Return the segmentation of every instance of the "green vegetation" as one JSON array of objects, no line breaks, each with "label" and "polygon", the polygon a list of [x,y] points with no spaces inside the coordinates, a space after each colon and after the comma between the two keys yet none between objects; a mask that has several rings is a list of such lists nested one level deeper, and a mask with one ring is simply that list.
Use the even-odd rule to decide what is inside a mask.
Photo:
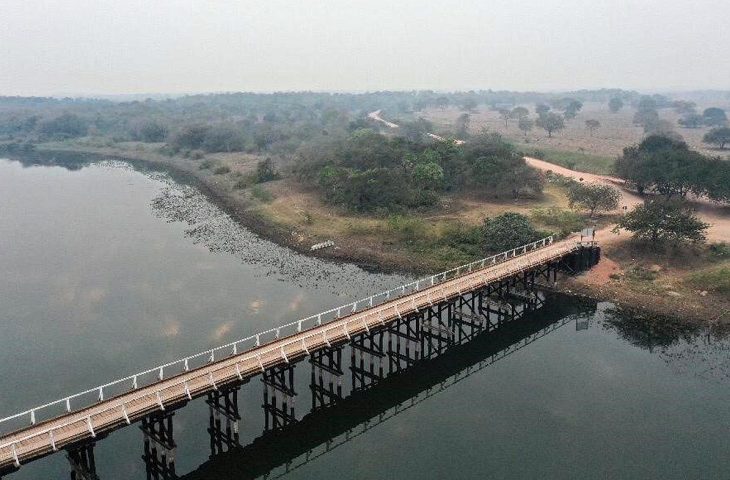
[{"label": "green vegetation", "polygon": [[713,200],[726,201],[730,199],[730,164],[717,158],[708,158],[695,151],[691,150],[685,142],[660,135],[651,135],[643,140],[640,144],[625,148],[624,153],[616,162],[616,173],[630,184],[634,185],[640,194],[653,191],[661,194],[668,198],[675,196],[683,197],[690,192],[700,196],[705,195]]},{"label": "green vegetation", "polygon": [[605,156],[594,155],[581,152],[575,152],[543,148],[536,150],[530,150],[529,144],[520,144],[525,155],[541,159],[570,169],[589,173],[606,175],[613,173],[615,159]]},{"label": "green vegetation", "polygon": [[262,186],[257,184],[252,186],[250,191],[253,197],[265,203],[271,202],[274,198],[273,194],[266,189]]},{"label": "green vegetation", "polygon": [[691,286],[700,290],[719,293],[726,296],[730,296],[730,265],[726,263],[720,266],[704,269],[691,274],[687,279],[687,283]]},{"label": "green vegetation", "polygon": [[703,142],[706,143],[716,145],[721,149],[724,149],[726,144],[730,143],[730,127],[723,127],[719,128],[715,128],[706,133],[703,138]]},{"label": "green vegetation", "polygon": [[544,129],[548,134],[551,139],[553,133],[557,131],[561,130],[565,128],[565,123],[564,119],[561,115],[551,112],[547,112],[539,117],[536,122],[536,125]]},{"label": "green vegetation", "polygon": [[634,238],[655,243],[669,242],[675,244],[686,242],[698,243],[705,241],[705,232],[710,225],[701,221],[695,214],[684,202],[677,200],[671,200],[657,199],[638,206],[621,218],[614,230],[623,229],[633,232]]},{"label": "green vegetation", "polygon": [[580,231],[585,225],[583,217],[574,211],[557,207],[550,207],[546,208],[533,209],[529,217],[535,222],[546,226],[555,229],[555,231],[560,237],[564,237],[574,232]]},{"label": "green vegetation", "polygon": [[461,145],[450,142],[415,141],[400,137],[388,137],[372,131],[360,129],[355,131],[343,140],[314,143],[299,151],[295,171],[300,180],[319,189],[329,203],[343,206],[354,211],[374,211],[401,212],[406,209],[431,207],[439,203],[441,192],[467,190],[485,197],[495,198],[534,195],[542,193],[543,179],[540,173],[530,168],[512,146],[493,133],[474,136],[468,143]]},{"label": "green vegetation", "polygon": [[485,250],[490,253],[499,253],[537,240],[546,236],[545,233],[537,231],[531,223],[528,217],[518,213],[508,212],[495,217],[486,219],[483,226],[484,244]]},{"label": "green vegetation", "polygon": [[593,218],[596,211],[610,211],[618,208],[621,195],[617,189],[609,185],[599,184],[583,184],[575,181],[570,188],[568,194],[569,205],[572,207],[577,206],[588,210],[590,218]]}]

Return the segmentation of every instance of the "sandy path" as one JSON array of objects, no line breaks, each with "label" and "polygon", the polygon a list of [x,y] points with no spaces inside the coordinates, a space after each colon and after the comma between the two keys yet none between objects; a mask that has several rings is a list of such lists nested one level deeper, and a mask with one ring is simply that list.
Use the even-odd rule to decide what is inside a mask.
[{"label": "sandy path", "polygon": [[[531,157],[524,157],[528,165],[543,171],[550,171],[580,181],[591,183],[602,183],[617,187],[621,194],[618,211],[628,210],[643,203],[643,198],[623,188],[623,180],[609,176],[576,171],[551,163]],[[730,243],[730,207],[722,207],[709,202],[700,200],[695,202],[698,214],[701,219],[711,225],[707,232],[707,241],[712,242],[725,242]],[[608,227],[597,233],[597,239],[605,243],[617,240],[619,236],[609,232],[613,227]],[[397,124],[387,121],[380,116],[381,109],[368,114],[369,118],[382,123],[391,128],[400,128]],[[442,137],[429,132],[429,137],[443,141]],[[457,145],[465,142],[457,140]]]},{"label": "sandy path", "polygon": [[[543,171],[550,171],[577,180],[589,183],[600,183],[607,184],[617,187],[621,193],[620,210],[625,206],[630,209],[639,204],[643,204],[643,198],[622,188],[623,181],[617,178],[603,175],[598,175],[571,170],[545,161],[529,157],[525,157],[526,162],[533,167]],[[711,242],[730,242],[730,208],[724,207],[705,201],[697,201],[695,204],[699,218],[711,225],[707,232],[707,239]],[[608,234],[605,230],[599,235],[605,238],[599,239],[604,242],[609,242],[616,239],[616,235]]]}]

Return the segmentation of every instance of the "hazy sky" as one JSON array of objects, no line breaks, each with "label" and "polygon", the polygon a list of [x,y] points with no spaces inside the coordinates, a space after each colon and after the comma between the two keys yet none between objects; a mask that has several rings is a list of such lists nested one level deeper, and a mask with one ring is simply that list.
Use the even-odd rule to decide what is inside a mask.
[{"label": "hazy sky", "polygon": [[449,2],[425,0],[354,1],[344,0],[143,0],[0,0],[0,95],[166,93],[225,91],[431,89],[443,90],[491,88],[547,90],[602,87],[619,87],[652,90],[704,88],[730,89],[730,0],[462,0]]}]

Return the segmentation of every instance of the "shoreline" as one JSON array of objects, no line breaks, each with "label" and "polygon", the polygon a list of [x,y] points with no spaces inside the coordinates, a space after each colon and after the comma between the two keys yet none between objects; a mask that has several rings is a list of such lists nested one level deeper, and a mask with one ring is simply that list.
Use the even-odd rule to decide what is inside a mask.
[{"label": "shoreline", "polygon": [[[92,147],[64,147],[39,145],[34,152],[20,153],[15,157],[46,156],[56,154],[69,154],[78,155],[90,161],[106,159],[123,161],[131,164],[164,172],[196,187],[213,203],[232,217],[237,222],[262,238],[301,254],[329,261],[351,263],[367,271],[418,275],[432,273],[415,262],[409,261],[401,255],[378,256],[332,249],[322,249],[314,251],[296,240],[295,236],[284,225],[278,225],[254,210],[254,202],[243,199],[219,185],[214,176],[201,174],[199,168],[191,160],[178,157],[169,157],[149,152],[132,152]],[[663,318],[675,319],[687,323],[712,327],[729,323],[727,311],[716,319],[711,314],[718,314],[711,304],[703,308],[683,308],[676,301],[657,301],[656,297],[618,289],[604,285],[581,281],[591,274],[587,272],[579,277],[567,277],[555,290],[570,295],[611,302],[619,309],[641,317],[659,320]]]}]

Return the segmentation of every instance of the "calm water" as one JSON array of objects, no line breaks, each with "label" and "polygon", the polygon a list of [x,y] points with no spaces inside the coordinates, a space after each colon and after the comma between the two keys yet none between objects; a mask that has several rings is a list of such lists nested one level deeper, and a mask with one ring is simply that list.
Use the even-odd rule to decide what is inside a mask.
[{"label": "calm water", "polygon": [[[356,402],[320,417],[308,417],[298,430],[209,460],[208,407],[199,399],[175,414],[177,474],[193,478],[247,478],[259,463],[275,468],[270,477],[338,479],[347,478],[729,478],[730,457],[730,342],[700,329],[657,328],[616,314],[610,306],[555,296],[541,312],[506,331],[477,341],[378,387]],[[141,173],[124,164],[100,163],[73,170],[0,160],[0,417],[127,374],[217,345],[404,282],[403,276],[371,274],[357,268],[310,259],[266,242],[240,227],[193,189],[159,173]],[[142,433],[135,426],[117,431],[96,445],[97,470],[101,479],[146,479],[142,453]],[[261,385],[254,380],[241,391],[241,445],[246,446],[262,434]],[[11,479],[69,479],[69,462],[60,453],[22,467]],[[308,413],[308,367],[299,365],[297,417]],[[524,346],[542,326],[551,332]],[[301,446],[314,449],[309,458],[296,456]],[[318,435],[333,438],[327,453]],[[510,355],[491,356],[507,348]]]}]

